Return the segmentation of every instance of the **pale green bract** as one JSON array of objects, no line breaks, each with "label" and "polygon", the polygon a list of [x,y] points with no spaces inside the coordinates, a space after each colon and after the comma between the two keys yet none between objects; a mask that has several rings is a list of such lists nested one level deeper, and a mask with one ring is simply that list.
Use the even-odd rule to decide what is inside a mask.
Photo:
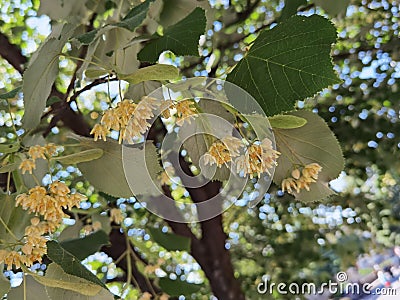
[{"label": "pale green bract", "polygon": [[310,184],[310,191],[303,190],[299,193],[295,195],[296,199],[304,202],[308,202],[322,200],[329,196],[334,194],[334,191],[329,188],[328,182],[338,177],[344,166],[344,158],[339,143],[323,119],[316,114],[309,111],[298,111],[296,112],[291,112],[290,115],[306,119],[308,124],[298,128],[288,129],[274,129],[275,138],[278,150],[281,154],[277,161],[278,165],[275,170],[274,181],[276,184],[280,185],[283,179],[289,177],[291,172],[295,166],[293,165],[302,163],[304,164],[317,163],[323,168],[319,174],[317,183]]},{"label": "pale green bract", "polygon": [[58,58],[61,53],[62,49],[67,41],[72,35],[76,27],[76,24],[67,23],[63,25],[57,25],[50,35],[34,54],[32,56],[28,67],[24,73],[23,82],[24,105],[25,111],[22,122],[22,127],[27,130],[32,129],[39,125],[43,112],[46,106],[46,101],[52,89],[52,85],[56,78],[58,73]]}]

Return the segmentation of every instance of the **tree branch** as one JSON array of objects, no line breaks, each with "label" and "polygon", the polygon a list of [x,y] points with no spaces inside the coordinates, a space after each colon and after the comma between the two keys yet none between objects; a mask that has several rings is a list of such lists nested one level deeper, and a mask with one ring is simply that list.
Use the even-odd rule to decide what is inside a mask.
[{"label": "tree branch", "polygon": [[24,71],[24,66],[27,62],[27,58],[23,55],[22,54],[19,47],[15,45],[10,42],[7,36],[0,32],[0,56],[1,56],[6,60],[22,75]]},{"label": "tree branch", "polygon": [[[121,233],[119,229],[112,229],[109,236],[111,246],[103,246],[101,250],[109,256],[115,261],[119,259],[127,251],[127,247],[125,237],[123,233]],[[139,289],[143,292],[147,292],[151,293],[154,291],[159,294],[160,290],[153,284],[153,282],[146,278],[137,268],[134,257],[132,257],[132,262],[131,266],[133,278],[131,284],[135,285],[137,283]],[[119,261],[117,266],[122,269],[125,273],[125,275],[128,270],[127,261],[126,256]],[[136,251],[130,245],[132,251]]]}]

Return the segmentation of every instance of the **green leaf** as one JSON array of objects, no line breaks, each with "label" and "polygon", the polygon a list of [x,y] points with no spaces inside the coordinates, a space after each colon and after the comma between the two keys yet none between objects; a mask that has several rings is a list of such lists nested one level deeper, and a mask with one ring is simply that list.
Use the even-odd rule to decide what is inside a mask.
[{"label": "green leaf", "polygon": [[76,137],[82,144],[84,146],[88,148],[99,148],[103,150],[103,156],[99,159],[88,162],[79,163],[78,166],[84,177],[98,190],[115,197],[123,197],[128,198],[133,196],[125,177],[122,160],[122,146],[113,141],[98,141],[94,142],[91,138]]},{"label": "green leaf", "polygon": [[43,285],[34,280],[32,276],[26,275],[25,278],[25,283],[24,283],[19,286],[15,288],[12,288],[7,295],[7,299],[10,300],[18,300],[25,299],[24,296],[24,290],[26,290],[26,300],[50,300]]},{"label": "green leaf", "polygon": [[5,173],[12,172],[18,169],[19,165],[19,163],[15,162],[13,163],[11,163],[0,167],[0,173]]},{"label": "green leaf", "polygon": [[212,26],[215,10],[211,8],[209,1],[187,0],[163,0],[163,4],[162,11],[159,16],[159,24],[165,28],[174,24],[185,18],[188,14],[192,12],[194,8],[199,7],[203,8],[205,10],[207,19],[210,24],[208,24],[208,28]]},{"label": "green leaf", "polygon": [[225,166],[216,169],[214,174],[211,168],[202,164],[204,161],[200,159],[210,147],[215,140],[210,136],[217,136],[221,137],[230,136],[232,132],[232,127],[226,125],[229,123],[231,124],[235,121],[234,117],[220,102],[206,99],[201,99],[198,104],[201,109],[202,113],[195,117],[193,121],[193,125],[181,127],[178,136],[181,140],[184,140],[183,146],[187,151],[194,165],[200,167],[203,175],[207,178],[222,181],[229,179],[230,170]]},{"label": "green leaf", "polygon": [[[132,39],[138,36],[138,33],[129,31],[124,28],[118,27],[113,25],[109,25],[99,30],[98,36],[102,38],[96,38],[96,41],[89,45],[88,52],[86,59],[98,65],[100,63],[101,67],[109,72],[113,70],[119,73],[128,74],[137,70],[140,63],[137,59],[137,55],[141,47],[140,42],[131,43]],[[86,69],[90,65],[85,62],[82,66],[82,70]],[[84,64],[85,68],[83,68]]]},{"label": "green leaf", "polygon": [[2,94],[0,94],[0,99],[4,99],[5,100],[15,98],[20,91],[22,87],[20,86],[16,88],[9,92]]},{"label": "green leaf", "polygon": [[[104,153],[102,157],[92,161],[80,163],[77,165],[87,180],[100,191],[115,197],[128,198],[134,195],[133,194],[127,180],[124,168],[128,170],[136,170],[129,173],[129,182],[138,182],[135,185],[135,194],[147,194],[151,192],[152,186],[145,180],[152,180],[144,176],[147,171],[151,173],[154,179],[162,170],[158,162],[158,155],[155,147],[150,141],[146,145],[146,153],[141,149],[137,147],[124,147],[124,155],[127,159],[122,162],[122,148],[123,146],[112,140],[106,141],[94,141],[90,138],[86,138],[78,136],[73,137],[79,140],[83,146],[90,149],[97,148],[102,149]],[[147,156],[147,161],[143,158]]]},{"label": "green leaf", "polygon": [[47,287],[60,288],[80,293],[80,294],[88,296],[93,296],[97,294],[101,290],[101,286],[100,286],[82,278],[72,275],[68,274],[64,272],[61,266],[55,263],[51,263],[47,268],[45,276],[35,275],[37,274],[31,274],[34,279],[41,284]]},{"label": "green leaf", "polygon": [[[97,49],[100,43],[100,39],[97,39],[87,47],[86,55],[84,58],[84,60],[79,68],[76,73],[77,77],[78,80],[82,80],[84,71],[86,75],[86,73],[93,60],[93,56]],[[86,77],[93,78],[99,77],[108,73],[108,71],[103,69],[97,68],[97,67],[92,69],[96,70],[100,70],[102,71],[101,75],[100,75],[93,77],[88,76]]]},{"label": "green leaf", "polygon": [[53,96],[49,98],[46,102],[46,106],[50,106],[55,103],[62,101],[59,97],[55,96]]},{"label": "green leaf", "polygon": [[103,154],[103,150],[101,149],[88,149],[90,150],[85,150],[80,152],[64,156],[61,156],[52,158],[52,160],[55,160],[65,165],[77,164],[79,163],[91,161],[100,158]]},{"label": "green leaf", "polygon": [[105,232],[108,235],[111,231],[111,222],[109,217],[105,214],[104,215],[100,214],[93,214],[92,216],[91,214],[92,223],[96,222],[100,222],[101,226],[101,230]]},{"label": "green leaf", "polygon": [[179,70],[175,66],[163,64],[158,64],[150,66],[139,69],[131,74],[123,74],[119,75],[119,78],[127,81],[131,84],[137,84],[145,81],[156,80],[160,81],[163,80],[172,80],[177,78],[179,74]]},{"label": "green leaf", "polygon": [[12,237],[3,225],[0,226],[0,237],[4,243],[8,242],[12,243],[15,242],[14,236],[18,238],[18,239],[22,239],[25,233],[25,227],[30,224],[30,220],[33,216],[19,206],[17,208],[15,205],[15,198],[17,195],[17,193],[9,195],[7,194],[0,194],[0,216],[2,220],[7,226],[14,235]]},{"label": "green leaf", "polygon": [[0,153],[6,154],[11,153],[13,153],[19,150],[20,146],[20,144],[18,141],[12,144],[0,144]]},{"label": "green leaf", "polygon": [[59,238],[58,236],[58,241],[61,242],[68,240],[75,239],[79,238],[80,234],[80,231],[83,227],[83,223],[82,221],[78,219],[79,220],[75,220],[75,224],[71,226],[66,227],[60,234]]},{"label": "green leaf", "polygon": [[4,263],[0,263],[0,298],[2,298],[11,288],[11,284],[9,280],[3,275],[4,267]]},{"label": "green leaf", "polygon": [[47,244],[47,255],[51,260],[57,264],[68,274],[79,277],[85,279],[102,287],[107,289],[104,283],[101,281],[92,273],[81,264],[78,258],[77,258],[67,251],[59,244],[55,241],[48,241]]},{"label": "green leaf", "polygon": [[171,251],[185,251],[189,252],[190,250],[190,244],[191,246],[190,238],[170,233],[163,233],[161,229],[157,228],[149,228],[149,232],[151,237],[161,246],[165,248],[166,250]]},{"label": "green leaf", "polygon": [[61,242],[60,245],[67,251],[76,257],[80,260],[82,260],[98,251],[104,245],[109,244],[109,239],[107,234],[102,230],[100,230],[84,237],[65,241]]},{"label": "green leaf", "polygon": [[350,0],[337,0],[333,1],[319,0],[314,0],[314,3],[319,6],[323,8],[323,10],[327,12],[330,16],[334,17],[346,11],[347,8],[350,3]]},{"label": "green leaf", "polygon": [[75,37],[81,44],[85,45],[89,45],[96,37],[99,30],[97,29],[90,31]]},{"label": "green leaf", "polygon": [[110,203],[114,204],[117,203],[118,199],[117,197],[114,197],[105,193],[101,192],[97,193],[100,194],[98,195],[104,198],[104,199]]},{"label": "green leaf", "polygon": [[288,177],[293,169],[295,164],[302,164],[317,163],[323,168],[319,174],[317,183],[310,184],[310,191],[303,190],[299,193],[295,195],[296,199],[305,202],[317,201],[325,198],[335,193],[328,187],[328,182],[338,177],[344,166],[344,161],[341,149],[337,140],[323,119],[316,114],[309,111],[297,111],[289,113],[291,115],[303,118],[307,120],[307,124],[299,128],[291,129],[274,129],[275,137],[278,151],[281,152],[273,179],[276,184],[280,185],[283,179]]},{"label": "green leaf", "polygon": [[227,76],[227,80],[239,86],[248,92],[259,102],[266,114],[270,116],[293,109],[295,102],[311,96],[325,88],[340,81],[334,71],[330,55],[331,45],[336,41],[336,29],[330,21],[318,15],[308,17],[300,16],[295,16],[277,25],[274,29],[262,31],[244,58],[239,62],[231,73]]},{"label": "green leaf", "polygon": [[114,298],[112,294],[107,290],[103,288],[100,291],[100,292],[93,296],[81,295],[83,294],[75,292],[68,290],[67,290],[60,288],[56,288],[46,287],[46,291],[48,296],[52,299],[73,300],[114,300]]},{"label": "green leaf", "polygon": [[146,0],[146,1],[142,3],[135,7],[131,10],[128,13],[122,20],[122,21],[115,24],[114,25],[121,27],[122,27],[131,31],[134,31],[145,19],[146,18],[150,3],[155,1],[153,0]]},{"label": "green leaf", "polygon": [[137,100],[142,98],[144,96],[148,95],[153,91],[160,87],[161,87],[161,83],[157,81],[145,81],[147,82],[143,82],[136,84],[130,84],[129,87],[124,96],[129,99],[133,99]]},{"label": "green leaf", "polygon": [[89,78],[95,78],[100,77],[106,75],[110,73],[109,71],[104,69],[100,69],[90,68],[85,71],[85,76]]},{"label": "green leaf", "polygon": [[198,292],[203,285],[189,283],[178,279],[176,280],[172,280],[168,278],[164,277],[163,278],[159,278],[159,285],[162,291],[166,293],[170,296],[173,297],[177,297],[181,295],[189,295]]},{"label": "green leaf", "polygon": [[77,25],[81,23],[83,24],[90,14],[88,14],[88,10],[84,4],[88,1],[76,0],[67,0],[69,1],[61,0],[41,0],[39,9],[38,14],[39,16],[45,14],[53,20],[65,20],[69,19],[70,23],[76,23]]},{"label": "green leaf", "polygon": [[279,21],[283,21],[296,14],[300,6],[304,6],[307,5],[307,0],[285,0],[285,5],[282,11]]},{"label": "green leaf", "polygon": [[271,129],[269,121],[269,118],[266,117],[257,113],[249,115],[247,114],[242,114],[242,116],[252,128],[254,136],[253,138],[256,138],[261,141],[265,138],[273,139],[272,138]]},{"label": "green leaf", "polygon": [[292,115],[276,115],[267,119],[270,123],[272,128],[290,129],[297,128],[304,126],[307,122],[307,120],[303,118],[294,116]]},{"label": "green leaf", "polygon": [[72,24],[66,23],[60,32],[56,27],[50,35],[41,45],[37,51],[32,56],[28,67],[24,73],[23,82],[24,106],[25,110],[22,122],[23,124],[23,128],[27,130],[35,128],[40,122],[42,114],[46,106],[46,101],[51,91],[52,86],[58,73],[58,57],[65,44],[76,28],[76,24]]},{"label": "green leaf", "polygon": [[[49,265],[45,276],[33,275],[25,275],[24,280],[26,281],[17,288],[12,288],[8,294],[6,299],[13,300],[19,300],[23,299],[30,300],[49,300],[53,299],[72,300],[110,300],[114,299],[111,293],[107,290],[90,283],[80,278],[66,274],[57,264],[53,263]],[[26,299],[24,296],[24,289],[26,292]]]},{"label": "green leaf", "polygon": [[138,59],[141,61],[156,62],[163,51],[169,50],[173,52],[177,55],[188,55],[199,56],[198,50],[198,46],[200,35],[204,34],[206,23],[206,19],[204,10],[200,8],[195,8],[190,15],[166,29],[163,36],[159,36],[158,34],[153,35],[153,39],[138,53]]},{"label": "green leaf", "polygon": [[90,44],[103,33],[104,33],[104,29],[111,28],[115,26],[124,28],[133,31],[140,25],[142,24],[145,19],[147,15],[150,4],[155,0],[146,0],[146,1],[136,6],[129,11],[127,15],[123,18],[121,22],[116,23],[111,26],[104,27],[100,29],[96,29],[77,36],[75,37],[81,44],[86,45]]}]

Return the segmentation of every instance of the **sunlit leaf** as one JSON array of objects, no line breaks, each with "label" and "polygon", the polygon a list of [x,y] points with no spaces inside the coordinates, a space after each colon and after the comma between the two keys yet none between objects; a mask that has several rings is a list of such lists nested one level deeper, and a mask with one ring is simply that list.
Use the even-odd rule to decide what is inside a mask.
[{"label": "sunlit leaf", "polygon": [[270,123],[271,127],[276,128],[288,129],[297,128],[304,126],[307,122],[307,120],[303,118],[298,117],[291,115],[276,115],[267,119]]},{"label": "sunlit leaf", "polygon": [[20,207],[15,207],[15,198],[17,194],[10,194],[12,195],[6,194],[0,194],[0,216],[3,222],[7,224],[7,228],[13,233],[13,236],[9,234],[8,230],[2,225],[0,227],[0,236],[3,243],[10,242],[10,243],[15,242],[14,236],[19,239],[21,239],[25,234],[25,227],[29,225],[31,217],[34,217]]},{"label": "sunlit leaf", "polygon": [[[134,31],[145,19],[151,2],[154,2],[154,0],[147,0],[142,3],[138,5],[131,9],[125,17],[119,22],[112,25],[113,26],[121,27],[129,30]],[[95,29],[90,31],[79,35],[75,37],[81,44],[86,45],[90,44],[104,32],[108,28],[104,27],[105,28]]]},{"label": "sunlit leaf", "polygon": [[220,102],[203,99],[198,103],[202,110],[202,113],[195,117],[190,126],[183,126],[178,133],[179,138],[190,137],[184,140],[183,146],[187,151],[191,160],[195,166],[200,166],[204,172],[203,175],[211,179],[223,181],[229,178],[230,170],[225,166],[216,169],[215,173],[209,174],[209,168],[202,165],[202,160],[199,159],[205,154],[216,139],[211,136],[217,136],[224,137],[232,135],[232,127],[226,125],[230,122],[230,124],[234,121],[234,117]]},{"label": "sunlit leaf", "polygon": [[11,286],[11,285],[10,281],[6,278],[5,278],[3,274],[4,265],[2,262],[0,265],[0,273],[1,271],[0,278],[0,297],[2,297],[10,290]]},{"label": "sunlit leaf", "polygon": [[20,144],[17,140],[17,142],[10,144],[0,144],[0,153],[6,154],[11,153],[18,151],[20,147]]},{"label": "sunlit leaf", "polygon": [[62,0],[41,0],[39,9],[38,16],[44,14],[48,16],[53,20],[64,20],[69,18],[78,23],[83,22],[87,17],[87,9],[85,5],[86,1],[78,0],[70,0],[66,1]]},{"label": "sunlit leaf", "polygon": [[160,80],[158,81],[167,80],[172,80],[177,78],[179,74],[179,70],[175,67],[171,65],[161,64],[158,64],[147,67],[141,68],[133,73],[129,74],[120,74],[119,77],[120,79],[125,80],[132,84],[137,84],[141,82],[153,80]]},{"label": "sunlit leaf", "polygon": [[[30,300],[50,300],[47,294],[44,286],[35,280],[34,280],[32,276],[27,275],[26,277],[25,275],[25,283],[24,283],[14,289],[13,287],[7,295],[7,299],[10,300],[19,300],[23,299]],[[26,292],[26,298],[24,298],[24,289]]]},{"label": "sunlit leaf", "polygon": [[[112,69],[119,74],[127,74],[132,73],[138,69],[140,63],[137,59],[137,54],[141,48],[140,42],[131,43],[132,39],[138,36],[138,33],[130,31],[120,27],[111,25],[101,29],[99,32],[99,38],[89,46],[87,60],[94,62],[96,66],[108,71],[109,73]],[[90,68],[94,67],[91,63]],[[89,64],[85,64],[86,68]]]},{"label": "sunlit leaf", "polygon": [[161,83],[157,81],[145,81],[147,82],[143,82],[136,84],[130,84],[128,89],[125,94],[125,97],[129,99],[139,100],[140,99],[144,96],[148,95],[153,91],[160,87],[161,87]]},{"label": "sunlit leaf", "polygon": [[102,288],[98,285],[88,281],[82,278],[65,273],[61,267],[55,263],[51,263],[47,268],[45,276],[36,275],[32,275],[35,280],[43,285],[47,287],[51,287],[60,288],[73,291],[89,296],[93,296],[97,294]]},{"label": "sunlit leaf", "polygon": [[83,294],[75,292],[68,290],[66,290],[61,288],[57,288],[45,287],[46,291],[48,295],[51,299],[70,300],[113,300],[115,299],[113,295],[107,290],[103,288],[100,291],[100,292],[93,296],[81,295]]},{"label": "sunlit leaf", "polygon": [[60,30],[56,27],[50,35],[41,45],[37,51],[32,56],[28,67],[24,73],[23,82],[24,105],[25,111],[22,122],[23,124],[23,128],[27,130],[35,128],[40,122],[42,114],[46,106],[46,101],[51,91],[52,85],[58,74],[58,57],[62,49],[69,38],[73,34],[76,24],[71,24],[67,23]]},{"label": "sunlit leaf", "polygon": [[90,150],[86,150],[79,152],[64,156],[60,156],[52,158],[52,159],[57,161],[63,164],[68,165],[91,161],[100,158],[103,154],[103,150],[101,149],[88,149]]},{"label": "sunlit leaf", "polygon": [[0,173],[5,173],[12,172],[18,169],[19,165],[19,163],[15,162],[14,163],[10,163],[0,167]]},{"label": "sunlit leaf", "polygon": [[265,30],[261,32],[248,52],[228,76],[227,80],[239,86],[247,91],[259,102],[266,114],[270,116],[293,109],[296,101],[312,96],[323,89],[340,81],[334,71],[330,56],[331,46],[336,40],[336,29],[330,21],[318,15],[313,15],[309,17],[294,16],[279,24],[271,30]]},{"label": "sunlit leaf", "polygon": [[[85,147],[89,149],[97,148],[102,149],[104,153],[101,158],[88,162],[79,163],[78,166],[81,171],[87,180],[100,191],[115,197],[130,198],[133,194],[127,180],[122,159],[122,146],[116,142],[111,140],[107,141],[94,141],[89,138],[75,136],[81,143]],[[126,147],[125,152],[126,157],[125,168],[132,170],[136,170],[136,172],[131,172],[131,176],[130,180],[139,183],[134,186],[136,187],[135,194],[147,194],[150,188],[148,183],[144,182],[143,172],[147,170],[149,173],[153,174],[154,178],[161,172],[161,168],[158,163],[158,159],[155,146],[150,141],[146,146],[146,154],[143,149],[132,147]],[[144,170],[139,171],[139,165],[143,165]],[[144,156],[148,157],[147,166],[144,160]]]},{"label": "sunlit leaf", "polygon": [[86,69],[85,74],[86,77],[91,78],[95,78],[103,76],[108,74],[109,72],[108,70],[102,69],[88,68],[90,69]]}]

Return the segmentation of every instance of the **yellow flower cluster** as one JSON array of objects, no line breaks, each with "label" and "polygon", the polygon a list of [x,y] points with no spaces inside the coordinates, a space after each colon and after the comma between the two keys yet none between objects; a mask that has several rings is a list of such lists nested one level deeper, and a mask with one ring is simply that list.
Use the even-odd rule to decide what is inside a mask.
[{"label": "yellow flower cluster", "polygon": [[56,229],[56,225],[52,222],[40,221],[39,217],[35,217],[31,219],[31,224],[25,228],[25,235],[23,239],[23,243],[22,247],[18,250],[14,249],[10,251],[5,249],[0,250],[0,262],[4,262],[7,266],[7,269],[10,270],[14,264],[18,269],[23,264],[29,267],[36,261],[41,262],[42,256],[46,254],[47,250],[46,244],[47,240],[43,235],[53,231]]},{"label": "yellow flower cluster", "polygon": [[121,223],[124,219],[124,217],[121,210],[117,208],[112,208],[110,211],[110,218],[111,222],[115,222],[117,224],[121,224]]},{"label": "yellow flower cluster", "polygon": [[73,207],[79,207],[80,202],[87,197],[77,193],[71,194],[69,189],[64,182],[56,181],[51,183],[48,192],[43,186],[37,186],[29,190],[28,194],[24,193],[17,196],[15,205],[20,206],[25,210],[27,210],[31,213],[39,214],[46,220],[60,224],[63,218],[68,216],[63,212],[62,208],[66,208],[70,209]]},{"label": "yellow flower cluster", "polygon": [[29,158],[24,160],[20,163],[19,167],[24,175],[28,171],[30,175],[32,172],[36,167],[36,159],[40,158],[45,159],[46,159],[53,156],[57,153],[57,147],[54,143],[50,143],[43,146],[37,145],[29,147],[28,154]]},{"label": "yellow flower cluster", "polygon": [[[153,296],[152,294],[148,292],[144,292],[139,299],[140,300],[149,300],[154,299]],[[163,294],[158,297],[158,298],[156,297],[155,299],[162,300],[166,300],[170,299],[169,295],[164,293]]]},{"label": "yellow flower cluster", "polygon": [[135,103],[131,100],[126,99],[118,103],[115,108],[111,108],[104,112],[100,122],[94,126],[90,133],[94,135],[95,142],[99,139],[106,141],[107,136],[112,130],[119,131],[119,144],[124,140],[128,140],[135,137],[139,137],[147,131],[151,125],[148,121],[154,117],[154,109],[161,108],[161,115],[165,118],[171,117],[171,110],[175,111],[177,125],[181,126],[187,119],[190,123],[190,117],[196,114],[196,109],[192,100],[184,100],[176,102],[172,100],[160,101],[154,98],[145,96],[138,104]]},{"label": "yellow flower cluster", "polygon": [[160,107],[162,117],[167,118],[165,119],[172,117],[171,110],[175,110],[176,111],[174,115],[176,116],[176,123],[178,126],[182,126],[186,120],[190,125],[190,119],[197,113],[193,100],[184,100],[176,102],[177,101],[170,100],[167,100],[163,101]]},{"label": "yellow flower cluster", "polygon": [[86,235],[99,230],[102,229],[102,225],[100,221],[96,221],[91,224],[88,224],[83,227],[83,230]]},{"label": "yellow flower cluster", "polygon": [[246,149],[245,154],[237,158],[236,163],[236,169],[237,173],[243,172],[245,177],[248,173],[252,179],[256,172],[259,178],[262,173],[267,173],[271,176],[270,169],[277,165],[276,161],[279,157],[280,153],[273,148],[272,142],[269,138],[265,138],[260,142],[256,142],[251,145]]},{"label": "yellow flower cluster", "polygon": [[171,177],[175,176],[175,170],[172,165],[169,165],[163,168],[165,169],[160,173],[159,177],[161,185],[170,185],[171,183]]},{"label": "yellow flower cluster", "polygon": [[[261,142],[257,141],[247,146],[239,139],[234,137],[226,137],[213,143],[209,149],[204,155],[205,164],[213,165],[214,163],[219,167],[227,163],[232,161],[234,157],[237,157],[235,161],[237,174],[243,173],[244,176],[249,175],[251,179],[256,172],[259,177],[262,173],[267,173],[271,175],[269,170],[276,165],[276,161],[280,153],[273,149],[272,141],[267,138],[263,139]],[[240,149],[244,148],[244,154],[240,155]]]},{"label": "yellow flower cluster", "polygon": [[213,143],[210,147],[208,151],[204,155],[205,164],[211,165],[215,164],[219,167],[227,163],[232,161],[232,157],[236,157],[239,156],[239,149],[245,146],[240,139],[233,137],[225,137],[220,140]]},{"label": "yellow flower cluster", "polygon": [[181,127],[186,120],[190,125],[190,118],[194,116],[196,113],[196,109],[192,100],[183,100],[175,104],[176,114],[176,124]]},{"label": "yellow flower cluster", "polygon": [[297,194],[303,189],[310,191],[310,184],[316,182],[318,178],[318,175],[323,168],[317,163],[306,164],[301,171],[299,168],[295,169],[291,172],[291,177],[286,178],[282,181],[281,186],[282,191],[286,191],[289,193],[294,194],[294,189]]},{"label": "yellow flower cluster", "polygon": [[92,129],[91,134],[94,134],[94,140],[103,139],[105,142],[107,136],[111,130],[119,131],[119,144],[125,139],[136,137],[139,137],[146,132],[150,125],[147,121],[154,116],[153,112],[159,105],[156,99],[149,97],[144,97],[138,105],[131,100],[126,99],[118,103],[116,107],[108,109],[101,118],[100,124],[96,124]]},{"label": "yellow flower cluster", "polygon": [[161,258],[160,257],[157,261],[157,263],[153,265],[151,264],[147,264],[143,270],[145,275],[147,275],[154,274],[156,270],[161,268],[161,267],[165,262],[165,260]]},{"label": "yellow flower cluster", "polygon": [[29,190],[29,192],[18,195],[16,199],[16,206],[20,206],[25,210],[37,215],[31,219],[31,224],[25,228],[25,234],[22,241],[23,245],[14,246],[11,251],[4,249],[0,250],[0,263],[4,262],[10,270],[13,264],[18,268],[23,264],[30,267],[36,261],[41,262],[42,256],[47,252],[46,244],[47,240],[45,235],[55,231],[60,226],[63,218],[68,217],[61,209],[66,208],[79,207],[80,202],[87,197],[77,193],[71,194],[69,189],[64,182],[56,181],[49,185],[48,190],[42,186],[37,186]]}]

